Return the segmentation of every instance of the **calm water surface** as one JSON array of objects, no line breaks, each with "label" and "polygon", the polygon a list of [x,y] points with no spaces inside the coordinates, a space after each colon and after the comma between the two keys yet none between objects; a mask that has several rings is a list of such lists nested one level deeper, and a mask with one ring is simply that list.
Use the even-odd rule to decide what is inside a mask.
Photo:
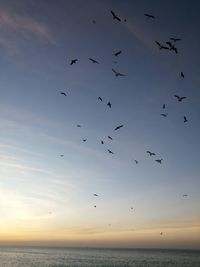
[{"label": "calm water surface", "polygon": [[93,267],[97,266],[114,267],[127,267],[131,266],[136,267],[173,267],[200,267],[200,251],[182,250],[161,250],[127,249],[100,249],[78,248],[38,248],[28,247],[24,248],[20,247],[0,247],[0,267],[48,267],[63,267],[67,266],[76,267]]}]

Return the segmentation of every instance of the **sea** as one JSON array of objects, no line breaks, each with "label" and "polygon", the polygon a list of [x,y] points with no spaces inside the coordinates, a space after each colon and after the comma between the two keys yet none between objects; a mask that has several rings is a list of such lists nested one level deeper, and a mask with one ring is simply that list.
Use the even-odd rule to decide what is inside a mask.
[{"label": "sea", "polygon": [[126,267],[196,267],[200,267],[200,251],[196,250],[178,250],[156,249],[114,249],[92,248],[61,248],[27,247],[0,247],[0,267],[68,267],[66,266],[75,267]]}]

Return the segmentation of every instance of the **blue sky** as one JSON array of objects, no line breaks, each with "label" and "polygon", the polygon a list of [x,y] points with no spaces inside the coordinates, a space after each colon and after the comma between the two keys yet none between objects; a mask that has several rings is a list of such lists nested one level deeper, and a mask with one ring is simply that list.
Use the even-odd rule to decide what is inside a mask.
[{"label": "blue sky", "polygon": [[[36,241],[72,245],[148,247],[199,247],[199,190],[200,186],[199,149],[200,82],[199,75],[200,57],[198,51],[200,43],[199,30],[200,21],[198,1],[111,1],[21,1],[0,1],[0,119],[1,125],[0,148],[1,231],[1,242]],[[155,40],[164,43],[171,37],[178,37],[183,40],[176,43],[179,52],[158,50]],[[113,20],[109,10],[114,10],[123,22]],[[124,77],[114,77],[112,68],[127,75]],[[176,101],[175,94],[188,97],[182,102]],[[144,13],[154,14],[156,19],[145,18]],[[87,58],[95,58],[101,64],[92,64]],[[155,152],[157,157],[148,157],[147,150]],[[78,57],[78,62],[70,67],[70,60]],[[112,131],[115,127],[122,124],[125,126],[118,131]],[[154,161],[158,158],[164,158],[161,165]],[[122,50],[121,56],[115,57],[114,52]],[[183,123],[183,116],[188,117],[188,123]],[[164,112],[169,113],[166,118],[159,115]],[[111,109],[107,106],[108,100],[113,104]],[[67,93],[66,97],[60,94],[61,90]],[[107,135],[113,136],[113,141],[108,140]],[[107,149],[113,150],[114,154],[108,154]],[[181,70],[185,75],[184,79],[180,77]],[[100,95],[104,102],[97,101]],[[92,193],[96,193],[100,196],[95,198]],[[81,124],[82,128],[77,128],[76,124]],[[87,138],[87,142],[82,142],[82,138]],[[188,198],[183,198],[183,194],[188,194]],[[165,102],[166,110],[161,109]],[[100,140],[104,140],[105,144],[101,145]],[[134,159],[140,161],[136,165]],[[164,235],[160,237],[161,230]]]}]

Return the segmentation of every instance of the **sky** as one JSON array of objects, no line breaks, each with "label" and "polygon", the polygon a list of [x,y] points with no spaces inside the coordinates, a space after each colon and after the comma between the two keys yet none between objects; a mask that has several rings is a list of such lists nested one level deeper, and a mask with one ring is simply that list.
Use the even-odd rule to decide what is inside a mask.
[{"label": "sky", "polygon": [[[53,1],[19,0],[0,0],[0,219],[0,245],[12,244],[63,246],[172,248],[200,248],[200,169],[199,144],[200,128],[199,122],[200,110],[200,68],[199,1],[113,0],[63,0]],[[171,37],[182,39],[173,44],[179,49],[177,55],[173,50],[159,49],[155,40],[166,46]],[[112,18],[111,9],[121,18],[121,22]],[[126,75],[115,77],[113,69]],[[187,97],[181,103],[174,95]],[[145,13],[155,15],[154,19],[145,17]],[[75,64],[70,65],[71,59],[79,59]],[[124,125],[121,129],[114,131],[115,126]],[[146,151],[153,151],[156,156],[150,156]],[[92,63],[89,58],[97,60],[99,64]],[[108,101],[113,105],[110,109],[107,105]],[[114,56],[121,49],[121,55]],[[162,164],[155,161],[162,158]],[[160,115],[167,112],[166,118]],[[114,140],[107,139],[109,134]],[[110,154],[107,149],[111,150],[115,154]],[[184,115],[188,121],[184,124]],[[181,78],[181,71],[185,77]],[[103,101],[98,100],[99,95]]]}]

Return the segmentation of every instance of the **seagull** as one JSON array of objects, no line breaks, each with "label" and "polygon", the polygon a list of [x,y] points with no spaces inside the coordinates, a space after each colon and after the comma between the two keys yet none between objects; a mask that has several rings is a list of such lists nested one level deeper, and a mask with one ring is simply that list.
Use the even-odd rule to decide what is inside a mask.
[{"label": "seagull", "polygon": [[107,149],[110,154],[114,154],[114,152],[110,151],[112,150]]},{"label": "seagull", "polygon": [[183,194],[183,197],[188,197],[188,195],[187,194]]},{"label": "seagull", "polygon": [[81,128],[82,126],[78,124],[77,127]]},{"label": "seagull", "polygon": [[164,103],[162,107],[164,110],[166,107],[166,105]]},{"label": "seagull", "polygon": [[99,64],[99,62],[91,58],[88,59],[93,63]]},{"label": "seagull", "polygon": [[101,144],[104,144],[104,142],[105,141],[101,140]]},{"label": "seagull", "polygon": [[112,68],[112,70],[116,77],[121,76],[126,76],[126,75],[116,71],[116,70]]},{"label": "seagull", "polygon": [[181,72],[181,77],[184,78],[185,76],[183,72]]},{"label": "seagull", "polygon": [[136,160],[134,160],[136,164],[140,163]]},{"label": "seagull", "polygon": [[98,194],[93,194],[93,196],[98,196]]},{"label": "seagull", "polygon": [[75,63],[79,60],[77,59],[72,59],[70,65],[76,64]]},{"label": "seagull", "polygon": [[86,139],[82,139],[83,142],[86,142],[88,140]]},{"label": "seagull", "polygon": [[183,97],[177,96],[179,95],[175,95],[173,96],[177,98],[179,102],[182,102],[182,100],[188,98],[184,96]]},{"label": "seagull", "polygon": [[61,153],[60,157],[64,157],[63,153],[62,155]]},{"label": "seagull", "polygon": [[113,19],[115,19],[121,22],[121,20],[112,10],[110,11],[113,17]]},{"label": "seagull", "polygon": [[169,39],[175,42],[180,41],[182,40],[179,38],[171,38]]},{"label": "seagull", "polygon": [[148,18],[156,19],[155,18],[155,16],[153,15],[147,14],[143,14]]},{"label": "seagull", "polygon": [[112,140],[114,139],[110,136],[107,137]]},{"label": "seagull", "polygon": [[148,153],[149,153],[150,156],[155,155],[157,155],[155,153],[150,151],[145,151]]},{"label": "seagull", "polygon": [[162,113],[161,116],[166,117],[168,116],[168,113]]},{"label": "seagull", "polygon": [[188,122],[187,118],[186,117],[185,115],[184,117],[184,123]]},{"label": "seagull", "polygon": [[101,97],[98,97],[98,100],[103,101]]},{"label": "seagull", "polygon": [[157,162],[161,164],[163,159],[156,159],[158,160],[154,160]]},{"label": "seagull", "polygon": [[111,109],[111,103],[109,102],[108,101],[107,106],[109,106]]},{"label": "seagull", "polygon": [[114,52],[114,56],[117,56],[121,54],[123,52],[121,50],[119,51],[115,53]]},{"label": "seagull", "polygon": [[61,95],[67,96],[65,92],[60,92]]},{"label": "seagull", "polygon": [[169,50],[169,47],[165,46],[161,44],[157,41],[154,42],[159,46],[160,50],[163,49]]},{"label": "seagull", "polygon": [[117,126],[114,130],[117,130],[123,127],[125,125],[119,125],[121,126]]}]

